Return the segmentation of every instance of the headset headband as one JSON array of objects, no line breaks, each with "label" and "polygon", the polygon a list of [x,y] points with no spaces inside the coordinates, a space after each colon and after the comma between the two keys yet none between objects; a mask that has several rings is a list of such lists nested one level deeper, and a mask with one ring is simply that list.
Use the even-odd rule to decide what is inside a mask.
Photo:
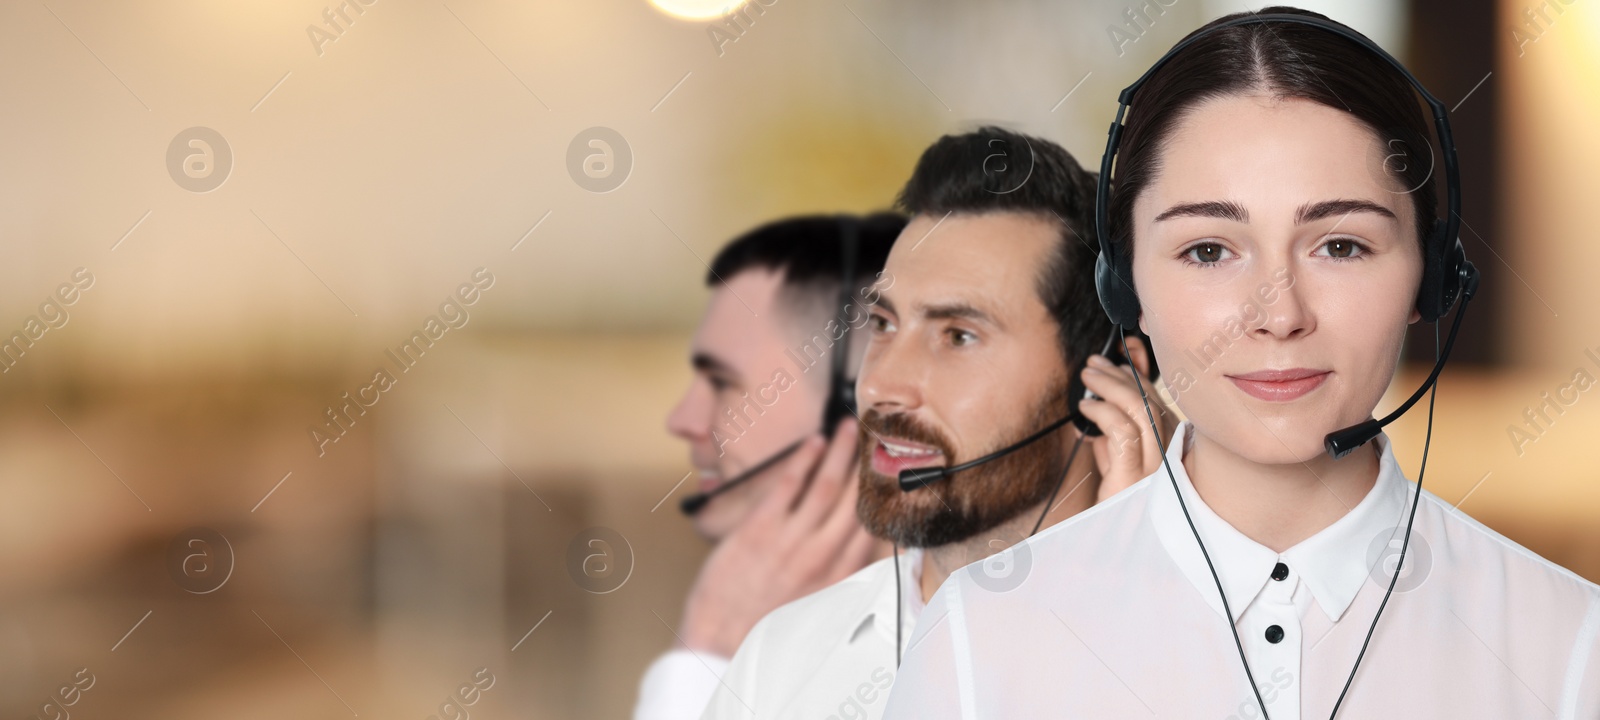
[{"label": "headset headband", "polygon": [[[849,347],[850,324],[847,315],[839,339],[831,357],[828,399],[825,404],[822,430],[824,438],[830,438],[838,424],[847,415],[854,414],[854,387],[847,375],[847,366]],[[848,216],[841,216],[839,220],[842,259],[839,295],[839,305],[842,309],[853,303],[852,285],[855,281],[859,225],[858,221]]]},{"label": "headset headband", "polygon": [[[1149,78],[1179,53],[1202,38],[1221,29],[1254,24],[1283,23],[1304,25],[1323,29],[1356,43],[1387,63],[1402,76],[1430,107],[1444,163],[1447,196],[1445,217],[1436,219],[1430,233],[1437,237],[1423,237],[1425,262],[1437,262],[1446,266],[1437,269],[1441,295],[1436,316],[1425,318],[1432,321],[1449,310],[1460,290],[1460,283],[1455,281],[1459,264],[1466,261],[1459,249],[1453,254],[1445,246],[1456,239],[1459,227],[1460,189],[1456,151],[1448,119],[1448,110],[1398,61],[1386,51],[1358,32],[1337,23],[1317,17],[1282,13],[1268,13],[1243,16],[1205,28],[1183,39],[1160,58],[1139,78],[1120,93],[1116,116],[1108,131],[1108,139],[1099,174],[1095,209],[1096,231],[1101,251],[1101,276],[1111,272],[1113,277],[1098,277],[1102,302],[1114,321],[1125,326],[1136,325],[1138,309],[1131,276],[1125,276],[1113,252],[1108,218],[1112,167],[1119,147],[1124,118],[1134,95]],[[1438,258],[1431,261],[1426,243],[1435,242]],[[1422,291],[1429,291],[1429,285],[1425,281]]]}]

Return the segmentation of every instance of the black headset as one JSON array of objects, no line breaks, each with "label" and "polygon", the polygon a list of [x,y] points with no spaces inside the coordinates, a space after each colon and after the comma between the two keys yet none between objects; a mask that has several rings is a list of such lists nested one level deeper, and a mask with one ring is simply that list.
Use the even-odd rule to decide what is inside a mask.
[{"label": "black headset", "polygon": [[[1466,257],[1457,233],[1459,226],[1460,192],[1457,158],[1446,108],[1395,58],[1364,36],[1340,24],[1311,16],[1275,13],[1250,15],[1219,24],[1195,33],[1177,44],[1119,95],[1117,115],[1111,126],[1098,180],[1095,217],[1097,235],[1101,250],[1096,266],[1096,287],[1101,303],[1114,324],[1137,329],[1141,308],[1131,272],[1131,252],[1121,257],[1113,251],[1109,226],[1109,201],[1112,167],[1119,147],[1125,113],[1138,89],[1175,55],[1203,37],[1223,28],[1277,22],[1305,25],[1332,32],[1363,47],[1399,72],[1431,108],[1443,158],[1447,188],[1446,217],[1435,219],[1432,229],[1423,239],[1424,271],[1415,306],[1424,321],[1435,322],[1448,313],[1459,297],[1465,305],[1477,291],[1478,271]],[[1452,346],[1463,314],[1458,312],[1441,356],[1426,383],[1401,407],[1381,421],[1372,420],[1329,434],[1325,440],[1326,451],[1336,459],[1366,443],[1407,410],[1434,384]]]},{"label": "black headset", "polygon": [[[855,382],[847,374],[850,323],[848,319],[843,325],[842,333],[831,352],[828,394],[824,406],[820,433],[826,439],[830,439],[842,419],[856,414]],[[804,442],[805,438],[801,438],[711,490],[686,496],[680,503],[680,509],[685,515],[693,516],[703,509],[713,498],[730,489],[748,481],[795,452]],[[838,307],[846,307],[854,302],[852,289],[855,279],[861,221],[848,215],[840,215],[838,219],[842,259]]]},{"label": "black headset", "polygon": [[[1103,434],[1100,428],[1080,412],[1080,404],[1083,399],[1098,398],[1082,383],[1081,374],[1089,358],[1085,357],[1082,363],[1070,369],[1067,414],[1019,441],[969,461],[954,465],[903,469],[898,476],[900,489],[907,492],[918,489],[956,473],[976,467],[1001,458],[1019,450],[1041,439],[1070,422],[1080,430],[1079,443],[1084,436],[1097,437]],[[1115,345],[1117,331],[1114,325],[1101,354],[1116,365],[1131,365],[1124,352]],[[1151,352],[1151,377],[1156,375]]]},{"label": "black headset", "polygon": [[[1131,253],[1118,257],[1111,244],[1109,226],[1110,175],[1120,141],[1123,118],[1134,95],[1147,80],[1178,53],[1205,36],[1221,29],[1253,24],[1281,23],[1305,25],[1334,33],[1359,45],[1398,71],[1431,108],[1444,163],[1447,192],[1447,217],[1435,219],[1430,233],[1423,239],[1424,271],[1415,306],[1422,318],[1432,324],[1445,316],[1460,298],[1462,306],[1457,310],[1447,339],[1437,354],[1435,366],[1424,384],[1400,407],[1380,421],[1374,419],[1328,434],[1324,443],[1327,454],[1337,459],[1364,445],[1417,402],[1434,385],[1449,355],[1466,310],[1477,289],[1480,275],[1473,264],[1467,260],[1458,236],[1460,197],[1457,158],[1446,109],[1401,63],[1366,37],[1342,25],[1318,17],[1282,13],[1251,14],[1205,28],[1180,41],[1120,95],[1116,118],[1110,127],[1100,173],[1096,204],[1096,228],[1101,250],[1096,266],[1097,293],[1108,316],[1120,327],[1136,327],[1142,309],[1132,282]],[[1216,583],[1240,659],[1264,720],[1269,716],[1243,650],[1225,592],[1185,505],[1163,446],[1162,460],[1179,503]],[[1427,443],[1394,576],[1367,633],[1366,638],[1330,716],[1332,720],[1347,693],[1402,568],[1420,494],[1427,455]],[[1141,382],[1149,422],[1154,426],[1154,418]],[[1428,437],[1431,445],[1433,403],[1430,399]]]},{"label": "black headset", "polygon": [[[847,417],[856,415],[857,407],[855,382],[847,373],[851,324],[847,318],[831,359],[829,390],[822,417],[821,434],[826,439],[830,439],[838,425]],[[837,306],[843,308],[855,303],[852,287],[856,280],[856,267],[858,260],[860,221],[850,216],[839,216],[842,258],[840,284]]]},{"label": "black headset", "polygon": [[[1086,388],[1081,378],[1082,372],[1087,362],[1087,356],[1082,364],[1073,369],[1068,391],[1069,406],[1067,415],[1013,444],[970,461],[953,466],[909,469],[901,471],[898,479],[901,490],[909,492],[958,472],[987,463],[1016,451],[1050,434],[1070,421],[1081,431],[1068,454],[1060,477],[1046,500],[1028,537],[1039,531],[1071,469],[1085,438],[1101,436],[1102,430],[1079,411],[1081,400],[1098,397]],[[903,617],[903,606],[898,543],[893,543],[894,570],[896,593],[896,667],[900,667]],[[1118,365],[1132,365],[1124,348],[1113,344],[1119,335],[1114,325],[1100,354]],[[1148,354],[1151,377],[1156,376],[1153,352]]]}]

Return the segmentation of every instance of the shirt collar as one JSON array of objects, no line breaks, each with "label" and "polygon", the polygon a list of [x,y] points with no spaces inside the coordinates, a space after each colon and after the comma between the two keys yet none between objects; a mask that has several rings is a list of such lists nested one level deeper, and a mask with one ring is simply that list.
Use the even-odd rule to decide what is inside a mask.
[{"label": "shirt collar", "polygon": [[[1265,586],[1276,563],[1283,562],[1305,582],[1321,609],[1335,622],[1345,613],[1370,572],[1366,558],[1373,539],[1403,523],[1408,504],[1405,478],[1394,457],[1388,435],[1380,433],[1376,439],[1380,469],[1375,484],[1363,500],[1333,524],[1279,554],[1242,534],[1212,511],[1197,494],[1182,462],[1193,441],[1193,425],[1185,421],[1176,431],[1166,455],[1190,516],[1201,537],[1227,596],[1229,608],[1237,619]],[[1151,518],[1161,543],[1209,605],[1220,614],[1224,612],[1213,579],[1171,487],[1165,469],[1158,469],[1152,476]]]},{"label": "shirt collar", "polygon": [[[847,644],[858,641],[864,634],[863,626],[869,624],[892,645],[895,641],[896,591],[894,572],[894,558],[880,560],[885,570],[878,574],[882,581],[875,580],[866,603],[856,615],[856,621],[848,625],[848,630],[842,641]],[[920,582],[923,554],[921,548],[906,548],[900,551],[900,593],[903,599],[902,621],[905,625],[901,640],[908,641],[923,607]]]}]

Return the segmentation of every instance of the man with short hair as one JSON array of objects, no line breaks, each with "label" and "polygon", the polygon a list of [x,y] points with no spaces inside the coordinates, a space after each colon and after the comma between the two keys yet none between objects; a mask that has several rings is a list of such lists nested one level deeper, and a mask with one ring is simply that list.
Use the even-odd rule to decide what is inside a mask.
[{"label": "man with short hair", "polygon": [[[854,573],[872,559],[878,545],[855,518],[855,419],[847,412],[829,444],[818,433],[838,366],[850,387],[865,343],[866,308],[892,280],[879,271],[905,219],[889,212],[866,216],[809,216],[780,220],[755,229],[732,241],[715,257],[704,280],[713,294],[692,343],[693,380],[667,420],[668,430],[688,442],[699,491],[685,506],[700,534],[717,545],[698,575],[676,632],[683,644],[655,660],[642,679],[635,720],[698,718],[735,649],[755,622],[774,608]],[[847,264],[851,267],[848,287],[841,288]]]},{"label": "man with short hair", "polygon": [[[1080,412],[1109,434],[1088,441],[1095,455],[1072,453],[1084,433],[1063,421],[1069,414],[1069,384],[1087,360],[1103,349],[1112,328],[1095,299],[1092,249],[1079,238],[1090,228],[1095,178],[1054,143],[996,128],[942,138],[924,152],[898,203],[913,219],[894,244],[884,272],[895,279],[873,306],[869,340],[857,387],[861,413],[858,515],[869,531],[906,549],[818,592],[779,608],[751,629],[703,717],[709,720],[740,718],[880,718],[903,648],[923,604],[946,578],[970,562],[990,558],[966,569],[998,585],[1017,582],[1028,573],[1028,558],[1007,552],[991,558],[1043,525],[1064,519],[1143,477],[1160,461],[1153,430],[1127,413],[1141,405],[1130,369],[1095,361],[1083,375],[1087,388],[1106,400],[1083,400]],[[953,466],[1008,449],[992,461],[902,489],[906,471]],[[1133,362],[1149,375],[1148,353],[1135,342]]]}]

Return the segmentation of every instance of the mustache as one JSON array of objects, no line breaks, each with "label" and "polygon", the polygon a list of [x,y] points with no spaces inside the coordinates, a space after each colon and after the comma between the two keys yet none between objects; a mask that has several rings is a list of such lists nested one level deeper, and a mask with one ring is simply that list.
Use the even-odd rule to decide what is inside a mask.
[{"label": "mustache", "polygon": [[[947,460],[954,460],[953,445],[945,435],[932,427],[926,425],[904,413],[883,414],[869,408],[860,418],[860,424],[864,434],[863,438],[876,442],[878,436],[893,437],[928,445],[939,449]],[[861,445],[870,452],[870,445],[864,441]],[[870,466],[864,466],[864,470],[870,470]]]}]

